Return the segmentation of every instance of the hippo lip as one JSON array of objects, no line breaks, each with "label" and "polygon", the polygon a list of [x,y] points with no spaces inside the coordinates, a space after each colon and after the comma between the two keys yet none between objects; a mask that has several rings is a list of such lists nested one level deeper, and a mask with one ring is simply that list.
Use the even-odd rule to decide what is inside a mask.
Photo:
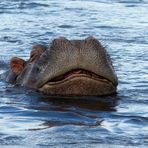
[{"label": "hippo lip", "polygon": [[55,77],[47,81],[44,85],[46,84],[51,85],[57,85],[61,83],[65,83],[64,82],[76,77],[86,77],[97,81],[101,81],[106,83],[109,82],[113,84],[113,82],[112,82],[108,79],[102,76],[96,74],[90,71],[82,69],[76,69],[69,71],[65,73]]}]

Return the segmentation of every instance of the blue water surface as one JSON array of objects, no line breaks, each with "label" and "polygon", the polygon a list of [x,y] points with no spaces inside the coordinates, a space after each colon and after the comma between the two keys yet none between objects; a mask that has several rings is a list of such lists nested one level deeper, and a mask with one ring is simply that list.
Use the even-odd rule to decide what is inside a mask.
[{"label": "blue water surface", "polygon": [[148,0],[43,0],[6,0],[0,2],[0,75],[7,69],[9,61],[12,56],[17,56],[27,60],[32,46],[36,43],[43,43],[48,45],[51,40],[59,36],[64,36],[70,39],[83,39],[91,35],[99,39],[106,48],[111,56],[113,63],[119,79],[118,93],[117,96],[99,97],[73,97],[69,98],[65,97],[49,97],[40,95],[30,90],[26,90],[0,81],[0,146],[43,147],[94,147],[103,147],[126,146],[144,147],[148,146],[148,56]]}]

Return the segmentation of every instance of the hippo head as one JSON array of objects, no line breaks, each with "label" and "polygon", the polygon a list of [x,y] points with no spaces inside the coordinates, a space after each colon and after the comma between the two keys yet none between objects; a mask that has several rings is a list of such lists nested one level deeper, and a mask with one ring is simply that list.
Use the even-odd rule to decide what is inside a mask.
[{"label": "hippo head", "polygon": [[59,37],[61,38],[54,39],[51,43],[47,49],[44,45],[39,45],[33,46],[30,56],[29,60],[25,61],[19,58],[12,58],[10,64],[10,72],[7,78],[7,82],[12,82],[19,85],[35,89],[45,94],[52,95],[108,95],[116,93],[117,83],[117,77],[113,68],[111,60],[104,47],[100,43],[100,42],[93,37],[89,37],[84,40],[69,40],[63,37]]}]

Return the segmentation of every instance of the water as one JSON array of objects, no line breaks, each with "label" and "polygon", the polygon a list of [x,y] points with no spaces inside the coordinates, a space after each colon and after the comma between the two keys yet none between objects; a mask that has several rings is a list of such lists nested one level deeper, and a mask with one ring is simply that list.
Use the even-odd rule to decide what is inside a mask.
[{"label": "water", "polygon": [[0,80],[0,145],[5,146],[44,147],[111,147],[114,145],[144,147],[148,146],[148,58],[148,0],[94,0],[49,0],[30,0],[26,1],[20,0],[6,0],[0,2],[0,73],[5,71],[9,61],[12,56],[18,56],[28,60],[29,53],[33,44],[38,43],[43,43],[47,44],[54,38],[58,36],[64,36],[70,39],[83,39],[89,35],[93,35],[99,39],[107,49],[111,56],[119,79],[118,93],[117,96],[103,97],[74,97],[72,98],[58,97],[59,98],[42,96],[30,90],[24,90],[5,83]]}]

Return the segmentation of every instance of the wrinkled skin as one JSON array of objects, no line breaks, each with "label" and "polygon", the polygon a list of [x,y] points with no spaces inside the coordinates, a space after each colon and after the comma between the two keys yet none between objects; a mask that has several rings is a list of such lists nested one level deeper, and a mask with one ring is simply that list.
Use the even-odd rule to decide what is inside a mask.
[{"label": "wrinkled skin", "polygon": [[118,82],[117,81],[117,77],[113,68],[110,58],[105,49],[101,44],[101,43],[94,38],[93,37],[89,37],[84,40],[68,40],[64,37],[60,37],[52,41],[48,48],[43,45],[34,45],[30,54],[30,57],[28,61],[24,61],[24,60],[16,57],[12,58],[10,62],[10,69],[6,78],[7,82],[35,89],[45,94],[52,95],[98,95],[96,96],[103,95],[108,95],[116,93],[117,86]]}]

